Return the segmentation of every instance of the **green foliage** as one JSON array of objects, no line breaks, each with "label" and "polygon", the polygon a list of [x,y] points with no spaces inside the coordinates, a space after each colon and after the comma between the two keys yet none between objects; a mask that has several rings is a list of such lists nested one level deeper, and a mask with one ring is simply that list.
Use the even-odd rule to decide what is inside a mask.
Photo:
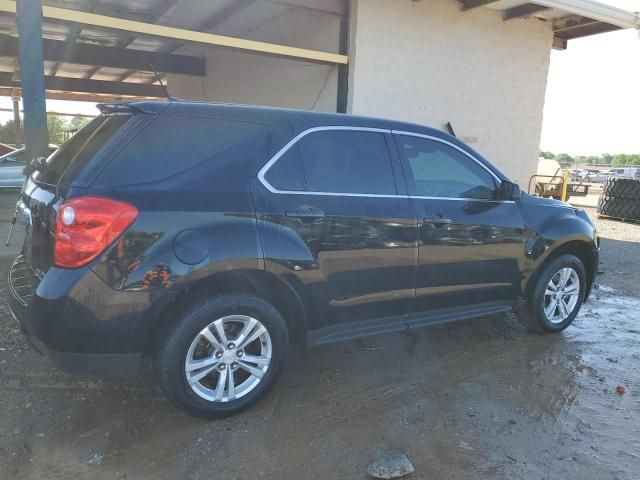
[{"label": "green foliage", "polygon": [[54,144],[59,145],[63,143],[65,139],[65,135],[66,123],[61,117],[53,114],[47,114],[47,121],[49,137],[49,142]]},{"label": "green foliage", "polygon": [[15,136],[14,123],[12,119],[5,123],[0,125],[0,143],[11,144],[15,144]]},{"label": "green foliage", "polygon": [[574,160],[571,156],[565,153],[561,153],[561,154],[556,155],[555,159],[558,163],[563,164],[571,164],[575,161]]},{"label": "green foliage", "polygon": [[[89,121],[89,118],[81,117],[72,117],[60,116],[53,114],[47,114],[47,118],[49,137],[49,143],[60,145],[69,138],[70,134],[76,131]],[[0,125],[0,143],[12,144],[16,143],[15,138],[14,121],[12,119]]]},{"label": "green foliage", "polygon": [[613,156],[613,160],[612,164],[616,166],[640,166],[640,154],[618,154]]},{"label": "green foliage", "polygon": [[576,164],[599,165],[626,166],[640,166],[640,154],[620,154],[612,155],[605,153],[599,156],[577,156],[574,158],[569,155],[564,153],[558,154],[554,154],[550,152],[541,152],[540,155],[544,158],[552,158],[562,164],[571,164],[575,162]]}]

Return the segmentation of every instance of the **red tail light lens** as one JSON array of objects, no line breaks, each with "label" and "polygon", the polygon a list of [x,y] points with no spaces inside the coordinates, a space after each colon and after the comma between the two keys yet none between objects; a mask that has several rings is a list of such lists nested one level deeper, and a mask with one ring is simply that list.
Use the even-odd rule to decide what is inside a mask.
[{"label": "red tail light lens", "polygon": [[77,268],[87,264],[105,250],[118,237],[125,231],[138,216],[138,210],[133,206],[127,203],[106,198],[85,196],[72,198],[61,205],[58,212],[54,244],[54,265],[63,268]]}]

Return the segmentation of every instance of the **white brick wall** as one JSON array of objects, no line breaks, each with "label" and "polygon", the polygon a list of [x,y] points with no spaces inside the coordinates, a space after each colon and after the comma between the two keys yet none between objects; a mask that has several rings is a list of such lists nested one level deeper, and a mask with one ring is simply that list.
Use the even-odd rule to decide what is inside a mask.
[{"label": "white brick wall", "polygon": [[458,136],[477,139],[469,144],[479,151],[525,189],[529,176],[535,173],[537,162],[552,35],[550,26],[536,19],[522,19],[503,22],[499,12],[482,7],[462,13],[456,0],[352,0],[349,101],[350,113],[405,120],[443,129],[446,122],[451,122]]}]

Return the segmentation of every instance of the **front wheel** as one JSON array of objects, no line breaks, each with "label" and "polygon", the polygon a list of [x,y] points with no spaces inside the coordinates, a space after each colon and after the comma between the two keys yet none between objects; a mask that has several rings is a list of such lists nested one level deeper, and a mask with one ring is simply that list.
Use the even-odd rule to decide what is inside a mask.
[{"label": "front wheel", "polygon": [[586,273],[583,263],[574,255],[564,254],[548,262],[543,268],[531,293],[527,299],[524,306],[518,314],[521,321],[532,330],[540,332],[556,333],[565,329],[573,322],[581,307],[585,296],[586,288]]},{"label": "front wheel", "polygon": [[288,351],[288,335],[285,321],[277,310],[263,299],[251,295],[239,294],[197,300],[186,306],[162,339],[155,355],[155,367],[158,380],[167,397],[177,406],[192,415],[209,418],[219,418],[237,413],[253,405],[270,389],[279,373]]}]

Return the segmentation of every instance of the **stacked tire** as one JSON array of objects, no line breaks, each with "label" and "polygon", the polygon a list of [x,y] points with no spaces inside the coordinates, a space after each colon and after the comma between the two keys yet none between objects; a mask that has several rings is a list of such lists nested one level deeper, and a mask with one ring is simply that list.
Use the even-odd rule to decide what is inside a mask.
[{"label": "stacked tire", "polygon": [[603,192],[598,201],[597,212],[602,215],[624,219],[640,221],[640,179],[614,178],[608,178],[603,187]]}]

